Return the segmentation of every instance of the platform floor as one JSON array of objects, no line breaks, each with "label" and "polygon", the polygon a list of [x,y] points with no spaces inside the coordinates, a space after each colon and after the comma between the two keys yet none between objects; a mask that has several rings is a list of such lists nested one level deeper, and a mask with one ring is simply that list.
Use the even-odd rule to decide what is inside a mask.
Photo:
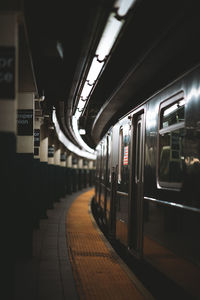
[{"label": "platform floor", "polygon": [[126,266],[114,251],[96,225],[90,210],[90,202],[94,193],[94,189],[86,189],[70,196],[68,195],[55,205],[54,209],[47,211],[48,219],[40,220],[40,228],[34,231],[33,242],[33,258],[25,260],[18,261],[16,266],[15,283],[15,300],[86,300],[113,299],[117,300],[142,299],[153,299],[149,293]]},{"label": "platform floor", "polygon": [[34,230],[33,237],[33,255],[32,259],[18,260],[15,271],[15,283],[14,300],[78,300],[79,298],[77,293],[69,259],[67,250],[65,230],[66,230],[66,215],[69,208],[75,199],[86,190],[68,195],[60,200],[60,202],[54,203],[54,209],[47,210],[48,219],[44,219],[40,220],[40,229]]},{"label": "platform floor", "polygon": [[94,189],[80,195],[73,203],[67,214],[66,221],[66,229],[67,243],[74,276],[77,284],[77,288],[80,299],[89,300],[94,299],[102,300],[109,299],[121,300],[138,299],[153,299],[149,293],[134,275],[129,270],[114,251],[97,227],[90,211],[90,201],[94,193]]}]

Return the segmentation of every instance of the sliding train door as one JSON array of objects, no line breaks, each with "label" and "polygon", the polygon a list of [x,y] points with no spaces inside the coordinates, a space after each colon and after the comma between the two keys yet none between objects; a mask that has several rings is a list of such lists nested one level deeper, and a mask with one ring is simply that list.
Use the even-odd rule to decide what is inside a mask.
[{"label": "sliding train door", "polygon": [[144,115],[143,111],[138,114],[133,115],[132,145],[132,155],[131,178],[130,192],[129,229],[129,243],[130,249],[136,256],[140,257],[142,253],[142,243],[143,239],[142,226],[143,222],[142,218],[143,214],[143,195],[144,173]]}]

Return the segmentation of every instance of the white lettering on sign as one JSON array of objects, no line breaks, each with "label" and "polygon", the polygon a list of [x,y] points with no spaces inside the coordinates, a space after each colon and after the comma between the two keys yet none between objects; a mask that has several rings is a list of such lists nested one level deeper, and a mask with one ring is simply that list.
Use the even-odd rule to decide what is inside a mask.
[{"label": "white lettering on sign", "polygon": [[9,83],[13,82],[13,74],[9,72],[3,73],[5,72],[0,72],[0,83],[5,82]]},{"label": "white lettering on sign", "polygon": [[0,58],[0,69],[6,68],[10,68],[11,67],[14,60],[13,58]]}]

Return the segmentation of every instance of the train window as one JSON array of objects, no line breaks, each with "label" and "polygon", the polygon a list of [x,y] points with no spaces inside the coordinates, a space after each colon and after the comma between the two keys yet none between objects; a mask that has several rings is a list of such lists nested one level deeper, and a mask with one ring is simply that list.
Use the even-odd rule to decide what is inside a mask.
[{"label": "train window", "polygon": [[124,129],[120,128],[119,141],[119,151],[118,156],[119,154],[118,159],[118,183],[121,183],[121,179],[123,178],[121,178],[122,168],[122,155],[123,139],[123,130]]},{"label": "train window", "polygon": [[172,188],[180,188],[182,184],[183,176],[184,161],[183,150],[184,135],[185,107],[185,101],[181,96],[175,103],[172,99],[161,104],[160,117],[159,143],[159,165],[158,172],[159,184],[161,187]]},{"label": "train window", "polygon": [[182,99],[181,100],[170,106],[163,109],[161,115],[161,128],[165,128],[181,122],[184,122],[184,107],[185,101],[186,100]]}]

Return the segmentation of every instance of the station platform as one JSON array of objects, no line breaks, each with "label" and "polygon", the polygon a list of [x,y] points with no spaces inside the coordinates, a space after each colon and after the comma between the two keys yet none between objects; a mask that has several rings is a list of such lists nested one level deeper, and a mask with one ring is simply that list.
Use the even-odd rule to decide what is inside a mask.
[{"label": "station platform", "polygon": [[33,242],[33,257],[30,259],[22,260],[17,262],[15,273],[15,300],[73,300],[114,299],[118,300],[141,299],[154,299],[151,295],[118,256],[98,228],[91,213],[90,206],[91,200],[94,194],[94,189],[89,188],[67,196],[56,203],[53,209],[47,211],[48,218],[40,221],[40,228],[34,231]]}]

